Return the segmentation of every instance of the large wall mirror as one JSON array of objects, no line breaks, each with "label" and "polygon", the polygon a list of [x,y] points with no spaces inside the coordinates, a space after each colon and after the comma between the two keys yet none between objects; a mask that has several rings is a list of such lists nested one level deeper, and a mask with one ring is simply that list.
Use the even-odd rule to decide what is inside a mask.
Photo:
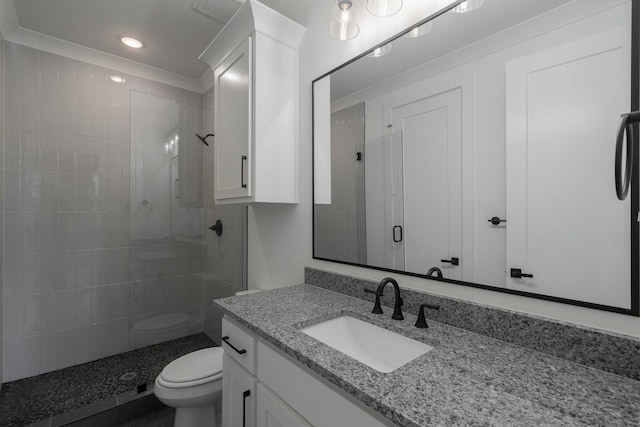
[{"label": "large wall mirror", "polygon": [[[463,14],[449,10],[313,81],[314,124],[314,258],[373,268],[638,316],[639,309],[638,276],[638,186],[625,201],[618,200],[614,183],[616,136],[621,114],[638,109],[638,70],[640,10],[629,0],[485,0],[481,8]],[[632,158],[637,165],[638,149]]]}]

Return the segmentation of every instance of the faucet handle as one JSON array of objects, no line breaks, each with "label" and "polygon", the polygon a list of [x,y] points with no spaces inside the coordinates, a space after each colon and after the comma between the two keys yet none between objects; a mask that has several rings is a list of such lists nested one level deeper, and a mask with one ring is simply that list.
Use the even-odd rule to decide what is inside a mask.
[{"label": "faucet handle", "polygon": [[441,309],[439,305],[434,305],[426,303],[420,304],[418,318],[415,324],[416,328],[428,328],[428,324],[427,324],[424,312],[424,309],[427,308],[437,310]]},{"label": "faucet handle", "polygon": [[381,314],[383,313],[380,302],[380,296],[377,291],[372,290],[365,287],[364,291],[368,293],[371,293],[375,295],[375,300],[374,307],[372,311],[372,313],[377,314]]}]

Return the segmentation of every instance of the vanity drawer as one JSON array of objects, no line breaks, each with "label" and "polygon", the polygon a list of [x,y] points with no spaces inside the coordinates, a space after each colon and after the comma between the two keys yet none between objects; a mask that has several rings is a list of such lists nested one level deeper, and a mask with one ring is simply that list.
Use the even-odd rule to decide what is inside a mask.
[{"label": "vanity drawer", "polygon": [[226,354],[234,359],[247,370],[253,374],[255,373],[255,365],[256,337],[246,329],[224,316],[222,324],[222,346]]}]

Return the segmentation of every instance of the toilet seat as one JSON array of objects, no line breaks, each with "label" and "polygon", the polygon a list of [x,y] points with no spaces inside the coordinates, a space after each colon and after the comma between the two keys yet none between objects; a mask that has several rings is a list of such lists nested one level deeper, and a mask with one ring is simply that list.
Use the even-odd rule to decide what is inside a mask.
[{"label": "toilet seat", "polygon": [[199,385],[218,380],[222,377],[222,363],[224,350],[220,347],[214,347],[193,352],[179,358],[168,364],[163,370],[156,380],[159,385],[168,388],[185,388]]}]

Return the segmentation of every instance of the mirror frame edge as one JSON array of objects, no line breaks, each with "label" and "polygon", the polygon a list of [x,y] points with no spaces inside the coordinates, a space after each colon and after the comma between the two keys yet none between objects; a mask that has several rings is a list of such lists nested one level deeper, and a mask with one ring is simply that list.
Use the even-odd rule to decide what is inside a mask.
[{"label": "mirror frame edge", "polygon": [[[447,12],[465,0],[458,0],[444,8],[364,52],[312,80],[311,85],[312,147],[311,151],[312,163],[311,172],[312,194],[312,259],[380,271],[384,271],[402,275],[503,293],[519,296],[620,314],[640,317],[640,187],[640,170],[640,147],[635,147],[633,163],[632,180],[635,184],[636,189],[631,191],[630,216],[631,225],[630,276],[630,305],[629,309],[584,301],[558,297],[466,281],[433,277],[423,274],[320,257],[316,255],[315,170],[314,141],[315,115],[315,98],[314,87],[316,82],[362,58],[376,49],[401,37],[412,28],[426,23]],[[631,60],[630,77],[631,81],[630,100],[631,111],[640,110],[640,2],[631,0]],[[640,135],[640,124],[634,124],[634,135]]]}]

